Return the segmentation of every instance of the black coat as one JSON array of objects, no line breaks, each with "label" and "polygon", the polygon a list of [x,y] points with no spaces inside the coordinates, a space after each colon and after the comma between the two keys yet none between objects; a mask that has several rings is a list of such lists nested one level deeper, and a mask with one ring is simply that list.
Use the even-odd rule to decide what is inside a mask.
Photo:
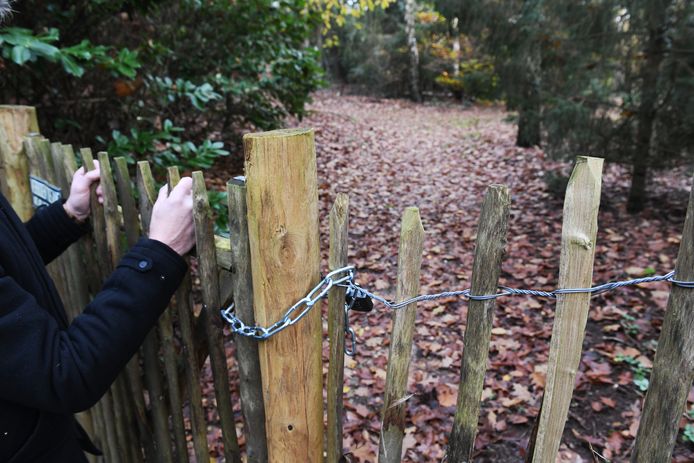
[{"label": "black coat", "polygon": [[87,231],[68,217],[60,202],[39,210],[27,224],[23,224],[0,193],[0,463],[77,463],[87,461],[81,449],[89,449],[89,440],[72,415],[90,407],[99,400],[132,356],[167,305],[187,270],[186,262],[166,245],[155,240],[141,239],[124,257],[94,299],[69,326],[63,305],[44,267]]}]

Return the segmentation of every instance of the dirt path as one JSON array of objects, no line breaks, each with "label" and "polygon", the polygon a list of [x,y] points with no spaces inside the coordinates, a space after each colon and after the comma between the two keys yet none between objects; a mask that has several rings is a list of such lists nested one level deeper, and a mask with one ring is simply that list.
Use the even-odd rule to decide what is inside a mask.
[{"label": "dirt path", "polygon": [[[379,100],[324,92],[317,94],[308,116],[297,125],[315,127],[317,135],[323,250],[327,254],[327,213],[337,192],[350,194],[350,262],[357,267],[359,283],[389,298],[394,296],[400,216],[406,206],[419,206],[426,233],[421,291],[432,292],[469,287],[479,209],[486,186],[493,183],[507,184],[512,194],[510,232],[501,281],[509,286],[551,289],[556,284],[559,254],[562,200],[550,192],[544,179],[547,171],[558,172],[568,167],[549,160],[541,150],[514,147],[515,125],[505,121],[507,114],[497,108],[458,108],[449,103],[417,105],[401,100]],[[643,394],[638,385],[652,360],[668,289],[663,283],[597,297],[593,301],[576,391],[564,435],[563,461],[594,461],[589,446],[612,461],[626,461],[636,431]],[[541,399],[553,314],[553,302],[534,298],[500,299],[497,308],[477,444],[477,461],[521,461]],[[672,269],[684,216],[689,180],[681,171],[663,173],[655,179],[651,202],[641,216],[628,216],[624,209],[627,188],[625,169],[609,164],[604,175],[594,282],[637,276],[651,268],[662,274]],[[405,462],[431,462],[443,460],[455,406],[466,310],[462,301],[420,304],[410,377]],[[370,316],[351,316],[358,338],[358,356],[347,361],[345,394],[346,424],[345,448],[351,452],[352,461],[374,462],[378,439],[391,316],[385,308],[379,306]],[[681,461],[693,461],[692,445],[679,439],[676,453]],[[627,365],[626,356],[642,364]]]}]

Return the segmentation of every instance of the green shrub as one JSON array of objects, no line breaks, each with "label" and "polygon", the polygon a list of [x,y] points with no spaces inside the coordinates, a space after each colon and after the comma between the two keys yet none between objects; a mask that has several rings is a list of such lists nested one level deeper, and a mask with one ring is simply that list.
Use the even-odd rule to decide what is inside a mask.
[{"label": "green shrub", "polygon": [[287,114],[302,116],[310,92],[322,84],[318,50],[306,44],[319,25],[320,15],[303,0],[259,0],[246,2],[181,0],[171,2],[122,0],[79,0],[72,2],[26,0],[17,3],[12,22],[0,30],[0,102],[8,104],[38,105],[41,130],[49,139],[86,146],[95,145],[132,160],[149,159],[158,167],[179,164],[192,169],[207,168],[237,144],[241,130],[276,128]]}]

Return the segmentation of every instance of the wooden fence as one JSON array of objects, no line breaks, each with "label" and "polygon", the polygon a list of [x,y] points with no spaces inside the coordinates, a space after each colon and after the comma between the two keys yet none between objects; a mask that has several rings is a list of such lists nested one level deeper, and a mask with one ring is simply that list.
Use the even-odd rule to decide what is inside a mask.
[{"label": "wooden fence", "polygon": [[[189,274],[140,350],[97,405],[77,417],[104,451],[107,462],[210,462],[210,429],[221,429],[224,462],[343,462],[344,287],[333,287],[328,298],[330,357],[327,387],[327,429],[325,433],[321,356],[322,334],[320,308],[276,336],[262,342],[235,336],[245,443],[240,451],[230,387],[223,323],[218,310],[234,300],[237,315],[248,324],[270,325],[319,282],[318,196],[314,140],[311,130],[290,130],[248,135],[244,138],[247,178],[228,182],[230,240],[215,236],[203,173],[194,171],[194,215],[196,230],[196,274],[199,279],[201,304],[195,304],[192,279]],[[77,317],[128,248],[147,231],[156,189],[149,163],[138,162],[134,182],[125,159],[98,152],[105,200],[103,206],[92,197],[92,233],[48,267],[72,318]],[[694,373],[694,291],[673,285],[633,454],[633,462],[666,462],[670,458]],[[558,294],[543,401],[528,450],[528,462],[554,463],[558,452],[578,369],[590,301],[588,293]],[[0,186],[24,220],[32,214],[29,173],[67,190],[78,161],[72,147],[40,137],[33,107],[0,107]],[[579,157],[568,185],[564,208],[559,288],[591,286],[601,185],[602,159]],[[447,462],[472,462],[496,300],[469,301],[457,405],[447,455]],[[407,417],[407,382],[417,306],[412,304],[394,313],[378,456],[380,462],[400,462]],[[496,292],[506,238],[510,199],[506,186],[491,185],[482,204],[472,277],[471,295],[482,295]],[[407,208],[403,214],[398,265],[397,300],[418,295],[424,232],[417,208]],[[340,193],[330,213],[330,271],[347,265],[349,200]],[[694,200],[691,196],[675,272],[679,280],[694,281]],[[208,357],[214,384],[214,398],[203,398],[200,374]],[[83,166],[93,169],[93,153],[85,148],[78,151]],[[179,181],[179,169],[169,168],[167,181],[171,188]]]}]

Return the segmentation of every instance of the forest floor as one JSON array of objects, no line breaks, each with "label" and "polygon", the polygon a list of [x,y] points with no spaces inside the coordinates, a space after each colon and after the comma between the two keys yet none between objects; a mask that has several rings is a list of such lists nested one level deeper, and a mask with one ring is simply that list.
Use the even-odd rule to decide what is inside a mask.
[{"label": "forest floor", "polygon": [[[557,285],[562,219],[562,198],[548,188],[546,173],[569,174],[570,163],[556,163],[539,148],[523,149],[514,145],[516,127],[503,109],[494,107],[462,107],[449,101],[415,104],[402,100],[340,95],[335,91],[317,92],[305,119],[287,123],[316,129],[324,270],[327,266],[328,212],[338,192],[350,195],[350,263],[357,267],[357,283],[392,300],[395,295],[400,219],[406,206],[419,206],[426,234],[421,281],[422,294],[469,287],[480,205],[487,185],[497,183],[508,185],[512,198],[508,238],[501,279],[502,285],[549,290]],[[664,282],[618,290],[593,298],[576,385],[558,462],[627,461],[632,448],[669,290]],[[479,423],[476,462],[521,462],[542,397],[553,319],[554,301],[529,297],[498,298]],[[673,269],[686,209],[690,180],[686,169],[659,172],[652,180],[649,199],[642,213],[630,216],[625,209],[629,172],[619,165],[607,164],[604,171],[594,274],[594,283],[638,277],[653,271],[661,275]],[[463,300],[451,300],[418,304],[410,378],[404,462],[442,462],[455,410],[467,306]],[[379,304],[369,315],[352,314],[351,323],[357,334],[357,356],[345,360],[345,447],[350,462],[376,462],[392,314]],[[676,462],[694,461],[694,445],[684,441],[680,431],[675,452]],[[239,172],[237,155],[216,171],[221,181]],[[681,426],[694,421],[683,414]],[[327,372],[327,341],[323,353]],[[690,394],[689,411],[694,404],[694,394]],[[238,373],[232,364],[233,385]]]}]

